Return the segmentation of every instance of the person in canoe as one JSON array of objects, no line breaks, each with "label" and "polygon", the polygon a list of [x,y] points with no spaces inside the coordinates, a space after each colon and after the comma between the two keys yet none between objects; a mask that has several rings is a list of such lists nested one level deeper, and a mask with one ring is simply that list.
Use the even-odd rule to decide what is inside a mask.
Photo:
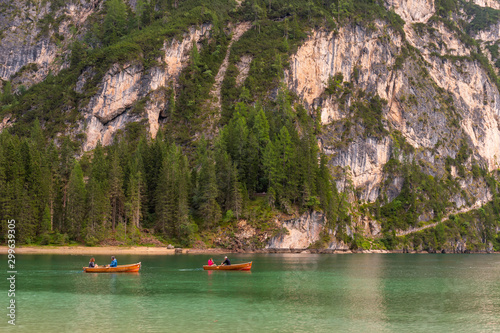
[{"label": "person in canoe", "polygon": [[109,266],[110,267],[117,267],[117,261],[115,257],[116,256],[112,256],[111,258],[112,260]]},{"label": "person in canoe", "polygon": [[223,262],[221,265],[231,265],[230,261],[226,255]]},{"label": "person in canoe", "polygon": [[90,259],[89,266],[87,267],[92,268],[98,267],[97,266],[95,263],[95,259],[93,257]]},{"label": "person in canoe", "polygon": [[208,265],[211,266],[212,266],[216,265],[212,258],[211,257],[208,261]]}]

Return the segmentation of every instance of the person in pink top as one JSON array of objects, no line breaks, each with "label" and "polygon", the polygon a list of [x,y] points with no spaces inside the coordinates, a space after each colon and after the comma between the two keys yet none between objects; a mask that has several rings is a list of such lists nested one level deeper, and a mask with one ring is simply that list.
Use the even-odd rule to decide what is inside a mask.
[{"label": "person in pink top", "polygon": [[211,266],[215,265],[215,263],[211,257],[208,261],[208,265]]}]

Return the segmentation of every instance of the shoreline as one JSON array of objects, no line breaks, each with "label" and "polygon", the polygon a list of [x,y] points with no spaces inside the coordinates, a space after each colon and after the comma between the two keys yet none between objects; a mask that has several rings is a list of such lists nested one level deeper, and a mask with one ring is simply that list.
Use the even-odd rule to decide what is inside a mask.
[{"label": "shoreline", "polygon": [[[99,246],[95,247],[79,246],[17,246],[15,249],[16,254],[56,254],[79,255],[120,255],[124,254],[135,255],[163,255],[186,254],[225,254],[230,253],[234,254],[238,253],[277,254],[352,254],[356,253],[373,254],[387,254],[394,253],[417,254],[435,254],[425,251],[418,252],[414,251],[405,252],[402,250],[360,250],[356,251],[346,250],[316,249],[263,249],[252,251],[234,251],[220,248],[202,249],[182,248],[170,249],[163,247],[129,246],[131,247],[117,246]],[[0,246],[0,254],[8,254],[8,246]],[[470,254],[497,254],[500,252],[472,252],[471,250]],[[466,253],[447,253],[444,254],[468,254]],[[441,252],[436,253],[441,255]]]}]

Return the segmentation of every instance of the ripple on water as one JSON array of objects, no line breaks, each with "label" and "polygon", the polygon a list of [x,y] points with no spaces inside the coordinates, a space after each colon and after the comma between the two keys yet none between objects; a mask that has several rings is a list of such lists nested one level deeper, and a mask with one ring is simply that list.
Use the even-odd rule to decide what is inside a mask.
[{"label": "ripple on water", "polygon": [[[374,255],[279,255],[235,254],[230,257],[236,262],[254,261],[252,272],[204,271],[201,267],[210,257],[201,255],[163,256],[120,256],[121,263],[142,261],[142,268],[139,274],[82,274],[81,267],[89,261],[87,256],[23,256],[18,275],[16,298],[18,306],[18,326],[22,331],[53,332],[55,326],[60,331],[128,332],[133,331],[160,332],[204,332],[225,331],[254,332],[258,331],[299,332],[363,331],[368,332],[439,332],[443,331],[464,332],[496,332],[500,326],[500,268],[498,256],[470,255],[401,255],[396,254]],[[109,260],[108,256],[95,257],[100,263]]]}]

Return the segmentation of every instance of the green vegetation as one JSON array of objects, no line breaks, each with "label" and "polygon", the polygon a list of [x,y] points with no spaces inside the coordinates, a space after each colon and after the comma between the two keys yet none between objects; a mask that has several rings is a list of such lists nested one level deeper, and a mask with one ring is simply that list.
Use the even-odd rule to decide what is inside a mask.
[{"label": "green vegetation", "polygon": [[[1,218],[6,221],[9,216],[17,216],[19,242],[59,243],[65,240],[83,242],[93,245],[112,237],[124,243],[139,241],[138,230],[150,230],[163,239],[182,245],[192,244],[201,232],[210,231],[241,218],[249,219],[255,224],[262,212],[280,210],[290,212],[320,209],[326,213],[332,226],[339,220],[339,196],[330,175],[325,156],[321,157],[318,164],[318,149],[315,138],[316,124],[301,106],[295,114],[289,103],[286,91],[282,91],[277,108],[267,108],[240,103],[234,116],[213,141],[200,140],[195,151],[189,160],[180,146],[159,134],[156,140],[148,141],[142,134],[132,135],[132,129],[108,147],[97,146],[91,154],[86,154],[79,160],[75,159],[76,148],[68,139],[64,140],[59,148],[47,142],[36,119],[29,138],[22,138],[5,130],[0,135],[0,188],[3,194]],[[256,211],[253,202],[255,193],[265,193],[265,204]],[[6,236],[5,225],[1,225],[1,236]]]},{"label": "green vegetation", "polygon": [[[487,58],[482,52],[479,43],[471,36],[481,30],[484,30],[496,23],[500,21],[500,10],[496,10],[488,7],[481,7],[469,1],[457,0],[440,0],[435,2],[437,10],[435,15],[431,18],[430,22],[435,21],[441,21],[451,31],[455,33],[460,40],[471,49],[471,58],[479,62],[486,71],[494,84],[500,89],[500,79],[497,75],[493,67]],[[467,20],[454,20],[452,15],[460,15],[462,10],[467,16]]]},{"label": "green vegetation", "polygon": [[448,201],[452,194],[456,192],[461,192],[458,184],[452,180],[448,179],[438,179],[422,172],[421,168],[414,162],[410,164],[402,163],[392,158],[385,166],[385,171],[389,176],[386,182],[386,186],[390,184],[395,177],[401,177],[404,179],[402,189],[398,196],[388,203],[379,208],[375,206],[372,212],[375,217],[383,222],[384,232],[391,232],[397,229],[402,230],[412,227],[418,226],[418,217],[425,212],[434,212],[429,220],[440,220],[447,208],[451,207],[451,203]]},{"label": "green vegetation", "polygon": [[500,251],[500,233],[495,232],[500,225],[498,218],[500,210],[497,202],[491,202],[479,209],[466,213],[455,215],[451,215],[449,219],[439,224],[436,227],[424,230],[414,234],[409,235],[402,241],[412,245],[412,250],[421,250],[433,252],[440,252],[444,250],[446,252],[452,252],[456,249],[459,242],[463,244],[467,243],[467,251],[473,251],[477,252],[486,251]]}]

